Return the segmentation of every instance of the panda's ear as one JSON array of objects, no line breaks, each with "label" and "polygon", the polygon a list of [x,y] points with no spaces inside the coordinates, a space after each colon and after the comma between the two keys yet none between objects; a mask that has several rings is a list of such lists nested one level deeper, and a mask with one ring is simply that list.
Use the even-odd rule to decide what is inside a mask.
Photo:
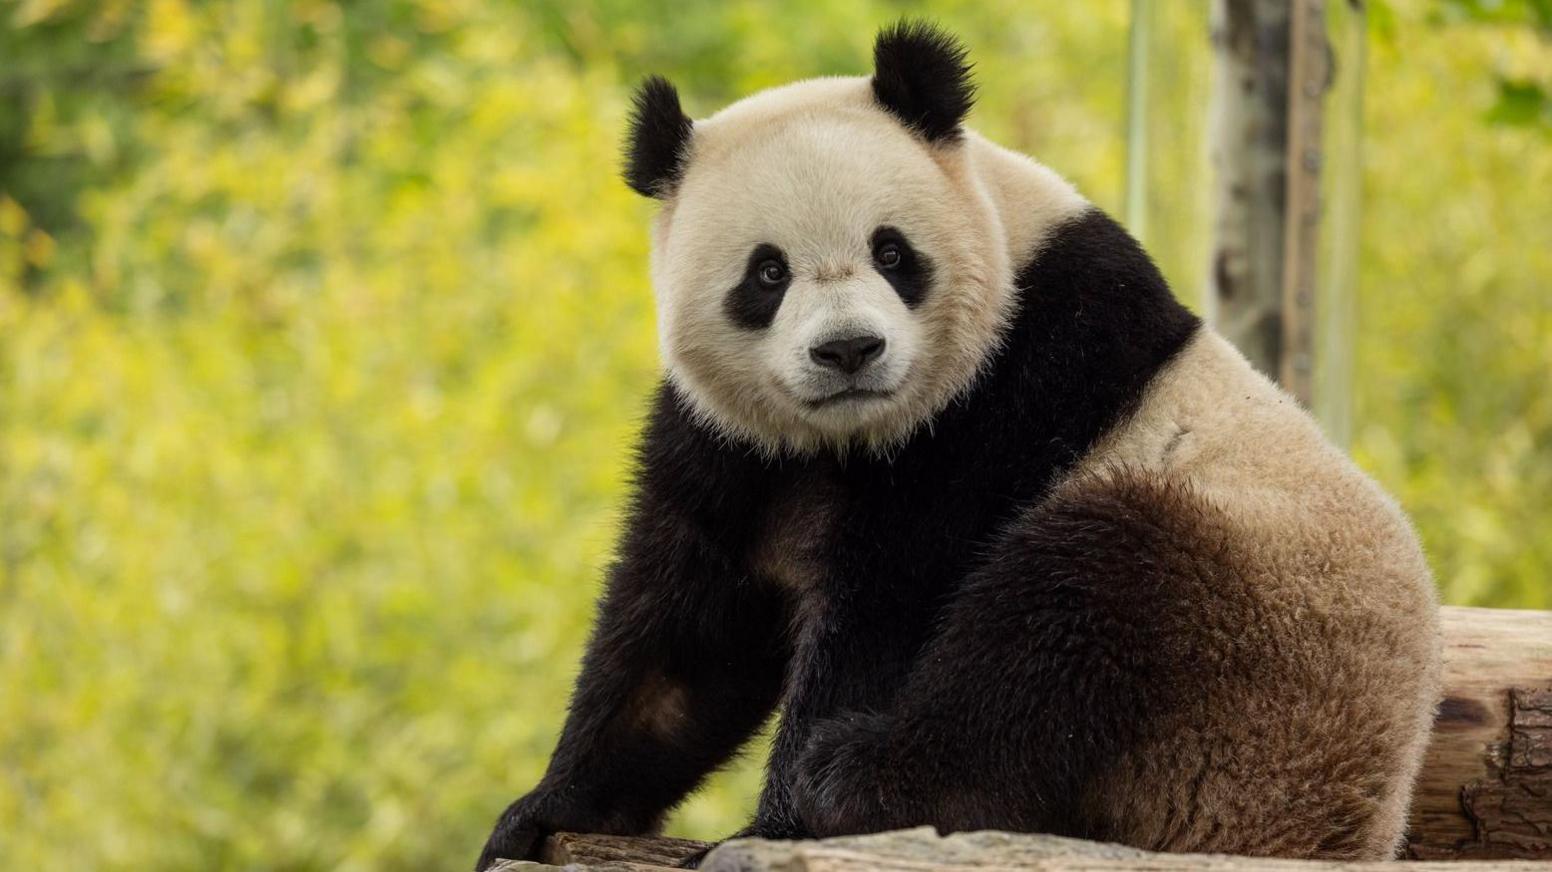
[{"label": "panda's ear", "polygon": [[624,179],[630,187],[647,197],[665,198],[682,178],[689,153],[693,122],[682,110],[676,88],[663,77],[654,75],[643,81],[634,96],[626,145]]},{"label": "panda's ear", "polygon": [[887,27],[878,34],[874,48],[873,92],[880,105],[930,143],[951,143],[960,139],[962,123],[974,101],[974,86],[965,48],[954,36],[929,23],[905,20]]}]

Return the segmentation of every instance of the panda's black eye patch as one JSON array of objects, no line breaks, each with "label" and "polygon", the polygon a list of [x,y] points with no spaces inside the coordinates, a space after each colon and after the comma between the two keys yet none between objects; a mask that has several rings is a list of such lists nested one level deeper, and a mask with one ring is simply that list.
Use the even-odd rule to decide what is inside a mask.
[{"label": "panda's black eye patch", "polygon": [[724,302],[724,311],[734,324],[748,330],[759,330],[770,326],[783,300],[785,291],[791,282],[791,272],[784,253],[774,245],[763,243],[754,248],[747,260],[744,275],[740,283],[729,291]]},{"label": "panda's black eye patch", "polygon": [[907,306],[914,309],[924,299],[932,281],[932,263],[925,255],[913,248],[903,233],[896,228],[887,225],[878,227],[873,233],[870,242],[875,268],[892,286]]}]

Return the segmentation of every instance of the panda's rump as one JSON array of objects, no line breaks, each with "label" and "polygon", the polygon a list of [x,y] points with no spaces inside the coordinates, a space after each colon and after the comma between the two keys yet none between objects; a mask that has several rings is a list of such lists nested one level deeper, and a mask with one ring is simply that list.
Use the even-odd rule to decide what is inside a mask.
[{"label": "panda's rump", "polygon": [[1074,579],[1093,589],[1111,627],[1129,624],[1130,646],[1146,646],[1137,698],[1149,704],[1142,725],[1128,729],[1087,781],[1080,815],[1092,835],[1156,849],[1291,856],[1386,857],[1395,848],[1437,692],[1438,655],[1431,582],[1415,538],[1394,504],[1323,439],[1308,415],[1206,331],[1152,385],[1137,410],[1031,514],[1026,538],[1040,556],[1033,569]]},{"label": "panda's rump", "polygon": [[1086,835],[1162,850],[1292,856],[1385,857],[1400,831],[1389,809],[1406,790],[1428,674],[1414,662],[1387,664],[1408,629],[1393,617],[1313,594],[1317,557],[1302,576],[1286,576],[1227,514],[1184,482],[1155,473],[1115,468],[1105,477],[1071,482],[1032,518],[1020,539],[1037,587],[1053,586],[1094,610],[1084,663],[1052,675],[1115,671],[1114,703],[1088,715],[1093,727],[1116,737],[1104,759],[1089,762],[1078,817]]}]

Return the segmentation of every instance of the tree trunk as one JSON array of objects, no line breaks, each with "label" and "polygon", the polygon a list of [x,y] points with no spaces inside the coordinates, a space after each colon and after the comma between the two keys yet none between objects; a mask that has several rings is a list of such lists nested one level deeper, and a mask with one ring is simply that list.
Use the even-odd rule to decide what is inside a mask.
[{"label": "tree trunk", "polygon": [[1314,362],[1312,357],[1320,199],[1322,105],[1329,74],[1323,0],[1213,0],[1211,28],[1215,65],[1210,134],[1215,193],[1212,262],[1206,306],[1208,319],[1262,371],[1277,380],[1306,406],[1311,405]]}]

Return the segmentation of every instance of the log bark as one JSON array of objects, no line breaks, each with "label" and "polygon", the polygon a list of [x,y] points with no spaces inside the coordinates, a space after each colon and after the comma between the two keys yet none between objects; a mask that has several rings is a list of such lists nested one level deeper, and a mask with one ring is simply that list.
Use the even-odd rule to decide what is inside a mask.
[{"label": "log bark", "polygon": [[[1413,799],[1406,856],[1419,862],[1405,864],[1407,872],[1430,870],[1552,870],[1552,740],[1552,612],[1447,607],[1443,609],[1445,694]],[[939,838],[928,828],[895,833],[807,842],[731,841],[710,854],[703,870],[811,870],[815,872],[946,869],[1109,870],[1132,872],[1196,869],[1259,869],[1312,872],[1398,868],[1387,864],[1290,861],[1199,855],[1153,854],[1125,847],[1050,836],[977,832]],[[668,868],[707,846],[691,840],[560,834],[548,840],[545,864],[611,872],[646,872]],[[540,864],[510,864],[509,870],[541,868]]]}]

